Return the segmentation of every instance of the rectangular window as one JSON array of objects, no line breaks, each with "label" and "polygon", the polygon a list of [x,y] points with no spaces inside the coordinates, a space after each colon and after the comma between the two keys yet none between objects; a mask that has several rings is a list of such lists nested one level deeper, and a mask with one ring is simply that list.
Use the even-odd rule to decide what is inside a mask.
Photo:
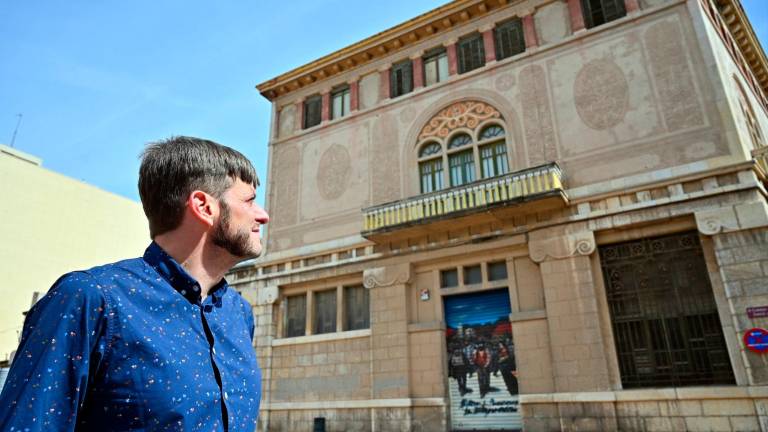
[{"label": "rectangular window", "polygon": [[485,54],[482,34],[470,37],[459,40],[457,44],[458,66],[458,72],[461,74],[475,69],[485,65]]},{"label": "rectangular window", "polygon": [[369,290],[361,286],[344,287],[345,313],[345,317],[344,330],[357,330],[370,328],[369,311]]},{"label": "rectangular window", "polygon": [[506,145],[504,142],[500,142],[480,147],[481,166],[482,178],[487,178],[505,174],[509,171],[507,158]]},{"label": "rectangular window", "polygon": [[313,334],[318,334],[336,332],[336,303],[337,293],[335,289],[334,290],[315,292],[313,295],[314,311]]},{"label": "rectangular window", "polygon": [[522,21],[517,18],[499,25],[494,30],[496,54],[497,60],[507,58],[525,51],[525,45]]},{"label": "rectangular window", "polygon": [[450,176],[451,186],[456,186],[469,183],[475,180],[475,168],[473,154],[472,150],[469,150],[449,155]]},{"label": "rectangular window", "polygon": [[482,283],[482,275],[480,265],[475,265],[471,266],[467,266],[463,268],[464,278],[464,284],[467,285],[478,284]]},{"label": "rectangular window", "polygon": [[448,78],[449,73],[447,53],[445,49],[441,49],[425,56],[423,61],[424,67],[425,85],[429,86],[437,83],[443,81]]},{"label": "rectangular window", "polygon": [[489,263],[487,268],[488,272],[488,281],[494,281],[503,280],[507,279],[507,266],[505,261],[501,261],[499,262]]},{"label": "rectangular window", "polygon": [[600,246],[599,251],[623,388],[666,387],[736,384],[703,254],[697,231]]},{"label": "rectangular window", "polygon": [[453,269],[443,270],[440,273],[441,284],[441,288],[447,288],[454,287],[458,286],[458,274],[457,269]]},{"label": "rectangular window", "polygon": [[422,162],[420,162],[421,192],[424,193],[428,193],[442,189],[443,180],[442,179],[443,174],[442,163],[442,159],[438,158]]},{"label": "rectangular window", "polygon": [[394,98],[402,95],[411,92],[413,88],[413,79],[412,62],[408,60],[393,65],[390,74],[390,96]]},{"label": "rectangular window", "polygon": [[332,119],[340,118],[348,114],[350,110],[350,90],[348,86],[346,86],[335,90],[331,93],[331,97]]},{"label": "rectangular window", "polygon": [[620,18],[626,15],[624,0],[581,0],[583,13],[586,27],[589,28],[595,27]]},{"label": "rectangular window", "polygon": [[291,296],[286,298],[285,337],[289,337],[304,336],[306,328],[306,294]]},{"label": "rectangular window", "polygon": [[321,123],[322,101],[322,97],[319,95],[309,96],[304,102],[303,125],[304,129],[312,127],[317,125]]}]

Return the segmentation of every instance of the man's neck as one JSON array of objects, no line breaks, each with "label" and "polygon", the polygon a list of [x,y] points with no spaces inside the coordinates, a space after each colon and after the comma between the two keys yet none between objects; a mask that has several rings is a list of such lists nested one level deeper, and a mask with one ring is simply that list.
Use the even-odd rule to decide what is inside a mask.
[{"label": "man's neck", "polygon": [[205,236],[194,238],[194,236],[180,235],[174,232],[155,236],[154,241],[186,270],[199,284],[201,289],[201,299],[205,299],[211,288],[221,281],[228,270],[234,265],[235,261],[228,253],[213,249],[218,247],[207,242]]}]

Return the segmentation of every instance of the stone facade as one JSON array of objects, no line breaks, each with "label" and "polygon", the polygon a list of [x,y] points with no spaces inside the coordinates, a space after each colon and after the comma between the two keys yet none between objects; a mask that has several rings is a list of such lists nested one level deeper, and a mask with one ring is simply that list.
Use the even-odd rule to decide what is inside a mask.
[{"label": "stone facade", "polygon": [[[322,418],[330,431],[565,430],[768,430],[768,358],[744,347],[745,331],[768,325],[768,318],[751,317],[746,308],[768,305],[768,211],[762,132],[768,125],[762,59],[747,62],[749,38],[732,36],[749,24],[727,0],[623,0],[624,13],[590,29],[579,0],[528,0],[503,2],[456,1],[257,87],[276,106],[266,207],[272,215],[265,257],[232,270],[228,280],[253,303],[258,329],[255,343],[265,377],[259,431],[309,430]],[[626,292],[650,305],[650,291],[668,285],[681,293],[694,287],[706,296],[642,311],[645,328],[686,322],[686,356],[704,352],[716,375],[694,370],[695,379],[665,370],[663,358],[682,353],[671,345],[631,345],[625,329],[634,324]],[[347,115],[303,129],[303,100],[341,85],[349,85],[355,98]],[[622,280],[606,264],[606,248],[617,248],[630,257],[667,253],[625,292]],[[497,59],[494,32],[511,21],[524,36],[523,52]],[[474,36],[484,49],[485,65],[460,74],[461,44]],[[470,325],[457,311],[473,304],[506,313],[496,321]],[[411,61],[413,90],[395,97],[393,71]],[[425,78],[426,64],[443,49],[448,74],[435,83]],[[475,365],[463,388],[453,359],[463,355]],[[487,375],[478,353],[489,348],[498,373]],[[459,177],[459,159],[474,162],[474,178]],[[514,351],[514,379],[504,352],[506,343]]]}]

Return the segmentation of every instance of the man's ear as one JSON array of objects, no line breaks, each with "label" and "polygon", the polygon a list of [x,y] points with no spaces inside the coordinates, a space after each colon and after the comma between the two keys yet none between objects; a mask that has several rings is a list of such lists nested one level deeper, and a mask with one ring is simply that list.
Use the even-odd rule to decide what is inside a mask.
[{"label": "man's ear", "polygon": [[187,207],[194,219],[210,227],[214,224],[215,213],[218,211],[217,204],[211,195],[199,190],[194,190],[189,196],[187,203]]}]

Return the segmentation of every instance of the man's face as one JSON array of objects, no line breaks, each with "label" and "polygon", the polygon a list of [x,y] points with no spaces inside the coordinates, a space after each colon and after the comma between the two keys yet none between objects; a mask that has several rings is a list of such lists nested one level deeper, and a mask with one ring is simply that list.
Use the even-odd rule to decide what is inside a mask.
[{"label": "man's face", "polygon": [[212,239],[214,244],[226,250],[235,257],[244,259],[258,257],[261,253],[262,249],[260,229],[262,225],[268,223],[269,217],[265,210],[256,203],[255,187],[238,179],[233,182],[231,187],[227,189],[219,200],[220,214],[213,228]]}]

